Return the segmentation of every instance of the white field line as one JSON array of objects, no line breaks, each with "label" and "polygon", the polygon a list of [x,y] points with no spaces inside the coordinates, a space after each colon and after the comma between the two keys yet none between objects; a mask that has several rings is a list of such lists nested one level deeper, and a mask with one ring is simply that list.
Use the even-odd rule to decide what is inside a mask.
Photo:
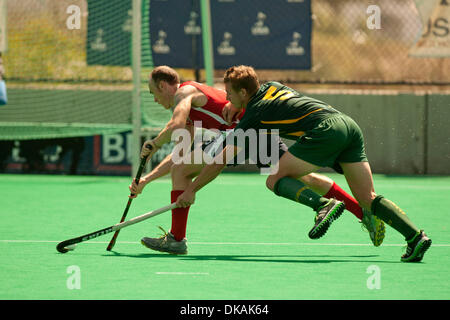
[{"label": "white field line", "polygon": [[[397,184],[393,185],[387,181],[375,181],[376,187],[381,188],[394,188],[397,190],[403,190],[401,189],[410,190],[450,190],[450,186],[442,185],[411,185],[406,183],[402,185]],[[218,185],[231,185],[235,186],[247,185],[256,186],[260,185],[265,182],[262,179],[261,181],[247,180],[244,178],[237,182],[229,180],[225,180],[225,179],[215,182]],[[151,182],[154,183],[166,184],[170,184],[173,182],[169,179],[161,179]]]},{"label": "white field line", "polygon": [[[221,245],[219,246],[228,245],[239,245],[262,246],[326,246],[373,246],[372,244],[348,243],[283,243],[247,242],[189,242],[189,244],[194,245]],[[47,240],[0,240],[0,243],[58,243],[61,241]],[[107,244],[110,242],[104,241],[88,241],[82,243],[95,244]],[[120,241],[119,240],[118,244],[140,244],[140,242]],[[382,244],[382,246],[390,246],[392,247],[405,246],[405,244]],[[432,247],[450,247],[450,244],[433,244]]]},{"label": "white field line", "polygon": [[155,274],[160,275],[209,275],[209,273],[199,272],[155,272]]}]

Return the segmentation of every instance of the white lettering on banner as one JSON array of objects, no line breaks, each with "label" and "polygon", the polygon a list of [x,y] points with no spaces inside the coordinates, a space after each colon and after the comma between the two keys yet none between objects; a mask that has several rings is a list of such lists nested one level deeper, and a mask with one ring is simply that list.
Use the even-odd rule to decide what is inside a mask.
[{"label": "white lettering on banner", "polygon": [[109,135],[103,135],[102,154],[102,158],[105,163],[119,163],[125,160],[125,150],[123,145],[124,139],[122,135],[118,134],[113,134]]},{"label": "white lettering on banner", "polygon": [[251,29],[251,33],[254,35],[259,36],[266,35],[270,34],[270,30],[269,27],[264,25],[264,20],[265,20],[267,16],[262,12],[258,12],[257,17],[257,21],[253,26]]},{"label": "white lettering on banner", "polygon": [[190,19],[186,25],[184,26],[184,30],[185,34],[196,35],[202,34],[201,33],[201,28],[198,24],[197,26],[197,19],[199,15],[194,11],[193,10],[190,14]]},{"label": "white lettering on banner", "polygon": [[122,27],[122,30],[125,32],[130,32],[131,34],[133,25],[132,18],[132,10],[128,10],[128,15]]},{"label": "white lettering on banner", "polygon": [[294,32],[292,37],[292,41],[290,43],[286,48],[286,54],[291,56],[294,55],[304,55],[305,53],[305,51],[303,47],[299,45],[299,42],[301,38],[301,34],[297,32]]},{"label": "white lettering on banner", "polygon": [[95,51],[105,51],[107,50],[107,46],[106,43],[103,42],[103,33],[105,32],[101,28],[97,30],[97,35],[94,41],[92,42],[91,43],[91,49]]},{"label": "white lettering on banner", "polygon": [[56,145],[55,147],[55,151],[53,154],[49,154],[47,153],[43,155],[44,161],[47,162],[56,162],[60,159],[60,155],[62,151],[62,147],[60,145]]},{"label": "white lettering on banner", "polygon": [[[127,133],[126,136],[126,158],[127,162],[131,164],[132,162],[132,152],[133,138],[134,138],[132,134],[131,133]],[[140,150],[139,151],[140,153]]]},{"label": "white lettering on banner", "polygon": [[160,54],[166,54],[170,53],[170,48],[165,42],[166,37],[167,39],[167,34],[164,30],[160,30],[158,33],[158,38],[155,42],[155,43],[152,47],[154,52]]},{"label": "white lettering on banner", "polygon": [[409,52],[409,55],[415,57],[450,57],[450,1],[446,0],[414,0],[415,4],[420,16],[422,24],[422,28],[418,34],[416,42]]},{"label": "white lettering on banner", "polygon": [[[106,164],[123,164],[124,160],[128,164],[132,164],[133,152],[133,140],[134,138],[131,132],[124,134],[111,134],[102,136],[102,147],[101,152],[102,162]],[[152,157],[150,161],[158,163],[162,161],[166,156],[172,152],[173,146],[173,142],[164,144]],[[190,148],[190,141],[188,141],[186,147],[188,151]]]},{"label": "white lettering on banner", "polygon": [[224,35],[223,39],[218,48],[217,49],[218,53],[221,55],[235,55],[235,47],[230,45],[230,42],[232,38],[232,34],[229,32],[225,32]]},{"label": "white lettering on banner", "polygon": [[21,157],[20,156],[20,141],[15,141],[14,144],[11,154],[12,161],[18,163],[16,162],[22,163],[26,161],[26,159]]}]

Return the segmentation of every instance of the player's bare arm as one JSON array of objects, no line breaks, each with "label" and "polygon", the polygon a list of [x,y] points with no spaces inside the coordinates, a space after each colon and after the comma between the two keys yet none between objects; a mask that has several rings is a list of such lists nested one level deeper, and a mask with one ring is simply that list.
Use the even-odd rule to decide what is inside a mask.
[{"label": "player's bare arm", "polygon": [[169,154],[148,174],[140,179],[138,185],[133,178],[132,183],[129,187],[130,192],[134,195],[129,198],[134,198],[141,194],[145,186],[149,183],[153,181],[170,173],[171,168],[173,164],[172,159],[172,154]]},{"label": "player's bare arm", "polygon": [[[130,192],[134,195],[129,198],[134,198],[141,194],[143,190],[147,184],[169,174],[173,165],[172,157],[172,153],[171,153],[165,157],[152,171],[143,177],[139,181],[138,185],[133,178],[132,183],[129,187]],[[191,135],[190,135],[192,140],[194,137],[194,127],[189,124],[186,128],[190,131]]]},{"label": "player's bare arm", "polygon": [[195,193],[212,181],[218,176],[225,167],[228,161],[233,158],[237,153],[239,149],[235,146],[231,145],[227,145],[222,151],[222,152],[215,157],[213,163],[205,166],[199,174],[196,179],[191,182],[184,192],[184,193],[179,196],[177,200],[177,207],[187,207],[195,202]]},{"label": "player's bare arm", "polygon": [[234,106],[231,102],[228,102],[224,107],[222,111],[222,116],[226,122],[230,125],[233,121],[233,119],[235,119],[239,117],[240,113],[242,113],[243,110],[235,107]]},{"label": "player's bare arm", "polygon": [[[171,120],[167,123],[165,127],[158,135],[155,139],[146,141],[143,146],[141,152],[141,158],[149,154],[149,158],[161,147],[165,144],[171,141],[173,131],[179,129],[186,128],[190,111],[192,106],[196,107],[200,107],[206,104],[207,100],[206,96],[194,87],[192,86],[186,86],[179,88],[176,93],[175,92],[173,114]],[[153,150],[149,152],[145,146],[149,143],[153,148]]]}]

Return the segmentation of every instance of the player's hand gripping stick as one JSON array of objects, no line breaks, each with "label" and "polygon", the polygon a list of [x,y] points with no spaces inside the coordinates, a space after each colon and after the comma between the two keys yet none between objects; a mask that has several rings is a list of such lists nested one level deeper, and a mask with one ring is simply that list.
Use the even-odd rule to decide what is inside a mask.
[{"label": "player's hand gripping stick", "polygon": [[[145,156],[147,157],[142,158],[139,167],[138,171],[134,180],[136,184],[140,184],[139,183],[140,178],[145,166],[147,159],[149,155]],[[121,223],[125,221],[127,214],[132,202],[134,195],[135,194],[131,193],[121,219],[120,222]],[[115,244],[120,230],[119,228],[114,234],[111,240],[108,245],[107,250],[107,251],[111,251]],[[148,144],[146,146],[151,152],[153,149],[152,145]]]}]

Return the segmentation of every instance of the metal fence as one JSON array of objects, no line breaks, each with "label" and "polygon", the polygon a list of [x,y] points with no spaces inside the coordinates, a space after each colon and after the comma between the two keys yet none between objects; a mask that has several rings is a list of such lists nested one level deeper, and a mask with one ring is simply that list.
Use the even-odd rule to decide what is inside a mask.
[{"label": "metal fence", "polygon": [[[414,45],[422,29],[420,18],[413,0],[379,0],[375,1],[367,0],[312,0],[313,24],[312,47],[313,66],[311,72],[289,72],[286,78],[294,81],[329,82],[374,83],[433,83],[450,84],[450,58],[415,58],[409,56],[409,51]],[[367,23],[370,16],[367,12],[368,6],[376,4],[380,9],[380,29],[369,29]]]},{"label": "metal fence", "polygon": [[[313,25],[311,45],[312,66],[311,70],[260,70],[261,78],[291,82],[334,83],[366,83],[387,84],[392,83],[431,84],[450,85],[450,58],[417,58],[409,56],[409,51],[414,44],[422,30],[421,21],[413,0],[324,0],[311,0]],[[86,63],[86,47],[88,6],[86,0],[6,0],[8,12],[7,20],[8,40],[8,51],[3,54],[5,77],[11,82],[52,82],[79,83],[91,81],[131,83],[132,76],[130,67],[116,66],[91,66]],[[66,24],[68,15],[67,10],[68,5],[78,5],[81,9],[81,28],[77,30],[68,30]],[[375,4],[381,9],[380,29],[371,29],[367,28],[368,6]],[[223,75],[223,70],[216,70],[216,77]]]}]

